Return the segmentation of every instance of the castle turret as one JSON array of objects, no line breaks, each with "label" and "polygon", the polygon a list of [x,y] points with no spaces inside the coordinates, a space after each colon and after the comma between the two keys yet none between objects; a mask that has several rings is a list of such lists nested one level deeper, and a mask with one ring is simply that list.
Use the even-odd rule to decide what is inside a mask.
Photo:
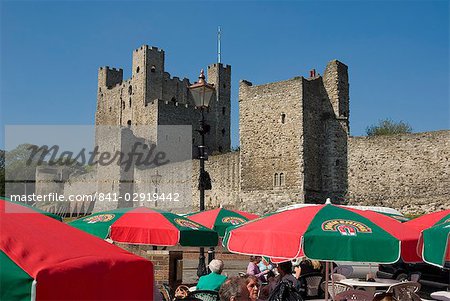
[{"label": "castle turret", "polygon": [[156,99],[163,99],[163,88],[164,66],[164,51],[155,47],[149,47],[148,45],[144,45],[139,48],[134,50],[133,54],[132,73],[135,85],[142,89],[143,97],[147,103],[155,100]]},{"label": "castle turret", "polygon": [[224,65],[220,63],[216,63],[208,66],[208,83],[214,84],[216,91],[211,100],[208,118],[213,121],[211,124],[211,130],[209,137],[208,145],[211,145],[210,149],[215,149],[221,152],[228,152],[230,149],[230,126],[231,104],[230,98],[231,92],[231,65]]},{"label": "castle turret", "polygon": [[[346,193],[348,185],[347,180],[347,164],[348,160],[347,155],[348,148],[347,145],[349,130],[349,92],[348,67],[335,59],[327,64],[323,78],[323,83],[329,102],[325,102],[323,123],[324,125],[324,138],[322,150],[322,191],[326,197],[331,197],[334,202],[339,202]],[[326,108],[329,104],[332,108]]]},{"label": "castle turret", "polygon": [[349,131],[348,127],[349,109],[349,91],[348,66],[337,60],[333,60],[327,64],[324,74],[323,79],[324,85],[330,101],[332,105],[335,115],[339,120],[343,121],[342,125],[346,127],[347,132]]},{"label": "castle turret", "polygon": [[103,87],[110,88],[122,82],[123,80],[123,70],[114,68],[110,69],[109,66],[105,66],[107,67],[100,67],[98,73],[98,84],[99,88]]}]

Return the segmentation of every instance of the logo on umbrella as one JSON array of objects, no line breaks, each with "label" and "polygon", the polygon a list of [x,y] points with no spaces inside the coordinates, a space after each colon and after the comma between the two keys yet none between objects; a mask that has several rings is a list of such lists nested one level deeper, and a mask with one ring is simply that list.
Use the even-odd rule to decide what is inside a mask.
[{"label": "logo on umbrella", "polygon": [[84,219],[85,222],[89,223],[106,222],[110,221],[116,216],[113,214],[102,214],[98,215],[90,217]]},{"label": "logo on umbrella", "polygon": [[223,223],[228,223],[234,225],[238,225],[245,222],[246,220],[242,218],[238,217],[226,217],[222,218],[222,220]]},{"label": "logo on umbrella", "polygon": [[361,233],[372,233],[372,232],[371,228],[370,228],[364,224],[359,222],[348,220],[340,220],[334,219],[336,220],[329,220],[322,223],[322,230],[325,231],[336,231],[345,236],[356,236],[358,232]]},{"label": "logo on umbrella", "polygon": [[174,218],[174,222],[183,227],[185,227],[190,228],[194,230],[198,230],[200,227],[200,225],[193,222],[189,220],[181,219],[176,218],[175,220]]}]

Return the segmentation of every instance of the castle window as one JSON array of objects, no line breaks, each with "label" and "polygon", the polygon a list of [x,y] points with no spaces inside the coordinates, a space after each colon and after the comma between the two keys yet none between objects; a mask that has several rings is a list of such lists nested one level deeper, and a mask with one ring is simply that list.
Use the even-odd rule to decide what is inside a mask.
[{"label": "castle window", "polygon": [[279,180],[280,186],[284,186],[285,184],[285,177],[284,173],[280,173],[279,176]]},{"label": "castle window", "polygon": [[130,85],[128,89],[128,92],[130,96],[132,93],[132,86]]},{"label": "castle window", "polygon": [[140,69],[139,65],[136,69],[136,73],[139,73]]},{"label": "castle window", "polygon": [[285,174],[283,173],[275,173],[274,176],[273,183],[274,187],[278,187],[285,186]]},{"label": "castle window", "polygon": [[284,124],[285,122],[286,114],[282,113],[281,116],[281,123]]},{"label": "castle window", "polygon": [[274,187],[278,187],[279,185],[279,180],[278,173],[275,173],[274,176],[273,181],[273,185]]},{"label": "castle window", "polygon": [[338,158],[335,163],[335,166],[340,166],[340,161]]},{"label": "castle window", "polygon": [[129,100],[129,107],[131,107],[132,101],[131,97]]},{"label": "castle window", "polygon": [[131,127],[131,120],[128,120],[127,123],[128,127]]},{"label": "castle window", "polygon": [[225,115],[226,113],[226,108],[224,107],[222,107],[222,115]]},{"label": "castle window", "polygon": [[125,107],[125,103],[126,102],[122,101],[122,108],[124,111]]},{"label": "castle window", "polygon": [[151,71],[153,74],[156,70],[156,69],[155,65],[152,65],[151,67]]},{"label": "castle window", "polygon": [[109,107],[109,112],[113,111],[112,110],[112,107]]},{"label": "castle window", "polygon": [[99,92],[101,92],[101,87],[99,87]]},{"label": "castle window", "polygon": [[223,88],[225,89],[226,88],[226,84],[223,84]]},{"label": "castle window", "polygon": [[222,131],[222,136],[225,136],[225,131],[226,133],[225,129],[222,129],[221,133]]}]

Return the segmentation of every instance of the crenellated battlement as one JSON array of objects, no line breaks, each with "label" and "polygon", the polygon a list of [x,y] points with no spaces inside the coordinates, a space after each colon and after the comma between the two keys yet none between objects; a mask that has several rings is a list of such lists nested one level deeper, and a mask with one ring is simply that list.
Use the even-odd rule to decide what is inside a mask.
[{"label": "crenellated battlement", "polygon": [[157,52],[164,53],[164,50],[154,46],[150,46],[146,44],[143,45],[139,47],[134,50],[136,52],[144,50],[148,50]]},{"label": "crenellated battlement", "polygon": [[112,68],[108,66],[103,66],[105,67],[101,67],[98,69],[103,70],[114,72],[123,72],[123,69],[121,68],[114,68],[114,67]]},{"label": "crenellated battlement", "polygon": [[213,67],[217,67],[218,65],[218,67],[223,69],[227,69],[231,70],[231,65],[225,65],[221,63],[216,63],[209,65],[208,68],[209,69]]},{"label": "crenellated battlement", "polygon": [[118,69],[114,68],[110,68],[109,66],[104,66],[106,67],[100,67],[98,71],[98,86],[101,87],[105,87],[110,88],[115,86],[123,81],[123,69],[119,68]]}]

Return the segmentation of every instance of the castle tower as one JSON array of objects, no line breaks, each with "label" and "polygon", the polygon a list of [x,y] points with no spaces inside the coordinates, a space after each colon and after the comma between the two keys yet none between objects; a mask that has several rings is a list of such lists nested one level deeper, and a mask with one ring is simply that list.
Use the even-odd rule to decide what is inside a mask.
[{"label": "castle tower", "polygon": [[329,102],[325,102],[324,112],[328,118],[324,118],[324,146],[322,156],[323,165],[322,166],[322,189],[326,196],[332,198],[335,202],[339,202],[346,194],[348,185],[347,162],[347,144],[349,132],[349,90],[348,67],[335,59],[327,64],[323,78],[323,82]]},{"label": "castle tower", "polygon": [[118,125],[120,113],[119,108],[119,103],[117,99],[113,99],[108,97],[112,88],[116,86],[121,84],[123,80],[123,70],[121,69],[112,68],[112,69],[108,66],[104,67],[100,67],[98,71],[98,82],[97,97],[96,124]]},{"label": "castle tower", "polygon": [[347,189],[347,148],[349,100],[347,66],[337,61],[332,61],[326,67],[324,78],[312,72],[310,78],[298,77],[284,81],[255,86],[246,81],[241,81],[239,89],[240,123],[240,135],[241,147],[240,156],[241,178],[241,198],[242,202],[264,202],[266,207],[278,208],[282,206],[300,202],[323,203],[328,196],[336,202],[341,201]]},{"label": "castle tower", "polygon": [[[96,125],[105,127],[97,130],[96,143],[100,152],[126,151],[128,143],[125,138],[123,128],[130,130],[130,136],[149,144],[165,145],[174,138],[180,142],[183,138],[188,139],[188,144],[192,141],[194,148],[201,141],[197,130],[200,117],[200,111],[196,109],[188,89],[190,82],[185,78],[172,77],[165,69],[164,65],[165,59],[164,50],[145,45],[133,50],[132,65],[132,77],[124,81],[122,69],[111,69],[107,67],[100,68],[99,77],[96,119]],[[205,137],[209,153],[226,152],[230,150],[230,114],[231,106],[230,101],[231,67],[227,65],[215,64],[208,67],[208,81],[216,86],[216,91],[205,117],[211,128],[210,133]],[[99,179],[98,190],[115,192],[119,195],[140,189],[144,190],[148,187],[140,187],[129,182],[142,177],[139,171],[124,170],[117,166],[99,166],[98,171]],[[192,126],[192,135],[172,137],[160,130],[166,125],[183,125]],[[193,157],[190,147],[188,157]]]},{"label": "castle tower", "polygon": [[151,47],[144,45],[133,51],[132,74],[133,74],[132,78],[137,90],[135,94],[140,96],[139,98],[146,99],[144,105],[156,99],[163,99],[164,62],[164,51],[155,47]]},{"label": "castle tower", "polygon": [[211,130],[209,134],[208,148],[222,153],[230,151],[230,131],[231,101],[230,103],[231,95],[231,66],[218,63],[216,63],[208,66],[207,79],[209,84],[213,84],[216,89],[215,95],[213,95],[210,104],[209,112],[207,116],[209,120],[208,121],[211,126]]}]

